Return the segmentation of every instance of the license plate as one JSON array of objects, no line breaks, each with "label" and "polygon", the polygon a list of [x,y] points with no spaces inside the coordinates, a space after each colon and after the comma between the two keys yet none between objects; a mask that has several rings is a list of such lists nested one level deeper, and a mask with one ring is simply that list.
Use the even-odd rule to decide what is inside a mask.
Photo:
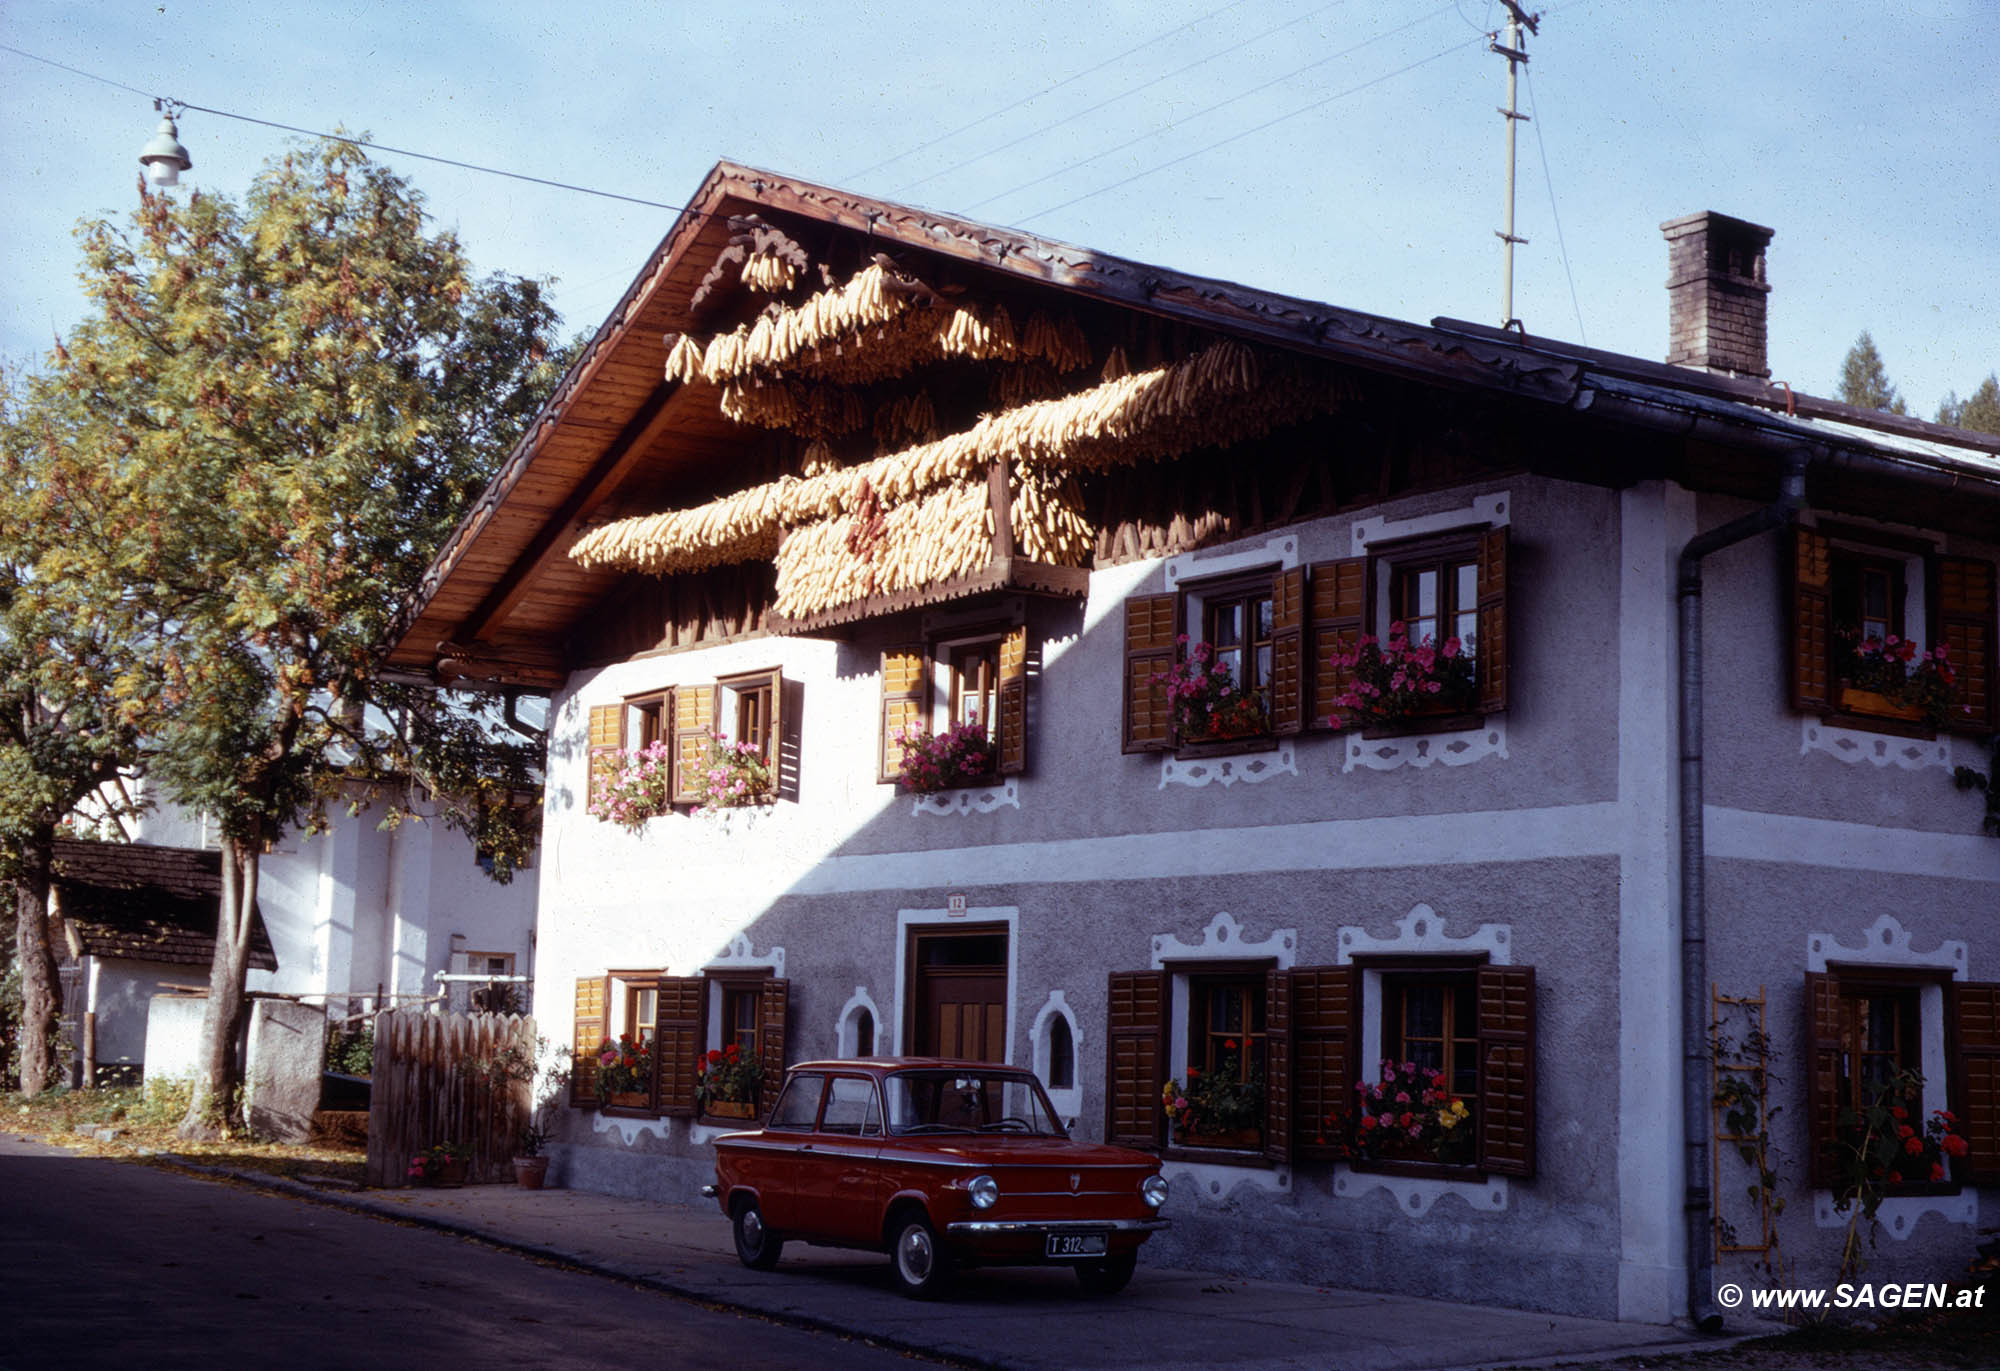
[{"label": "license plate", "polygon": [[1107,1253],[1107,1235],[1103,1233],[1086,1233],[1082,1234],[1049,1234],[1046,1239],[1046,1256],[1051,1259],[1104,1257]]}]

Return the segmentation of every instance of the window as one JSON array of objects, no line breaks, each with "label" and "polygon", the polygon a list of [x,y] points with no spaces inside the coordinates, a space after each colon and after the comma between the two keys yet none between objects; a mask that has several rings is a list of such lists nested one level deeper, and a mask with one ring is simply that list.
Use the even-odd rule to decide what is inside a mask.
[{"label": "window", "polygon": [[[1364,633],[1386,638],[1390,623],[1403,622],[1411,642],[1457,636],[1472,659],[1474,708],[1480,716],[1507,708],[1506,598],[1509,533],[1504,526],[1382,546],[1364,556],[1186,585],[1174,593],[1133,596],[1126,601],[1122,739],[1125,753],[1239,751],[1272,746],[1275,738],[1331,727],[1338,697],[1351,682],[1329,659],[1335,644],[1353,645]],[[1269,729],[1257,738],[1221,742],[1185,737],[1167,697],[1166,678],[1197,641],[1207,642],[1235,680],[1245,682],[1265,703]],[[1461,717],[1455,714],[1425,721],[1424,727],[1452,727]]]},{"label": "window", "polygon": [[[1232,1036],[1239,1045],[1235,1061],[1255,1063],[1264,1083],[1261,1157],[1278,1162],[1340,1159],[1344,1153],[1326,1125],[1352,1108],[1356,1081],[1376,1078],[1374,1061],[1363,1075],[1364,1043],[1379,1053],[1385,1044],[1432,1056],[1453,1078],[1474,1112],[1472,1165],[1483,1173],[1529,1177],[1534,1172],[1534,972],[1532,967],[1458,964],[1433,967],[1411,958],[1376,964],[1275,969],[1252,975],[1196,969],[1179,975],[1167,970],[1115,973],[1110,977],[1107,1022],[1107,1141],[1157,1151],[1170,1145],[1161,1091],[1174,1071],[1175,994],[1186,995],[1186,1062],[1227,1066]],[[1243,1153],[1214,1152],[1220,1161]]]},{"label": "window", "polygon": [[631,697],[616,705],[595,706],[590,710],[588,733],[589,775],[593,802],[608,778],[616,774],[622,754],[638,752],[656,743],[666,745],[672,759],[671,802],[676,805],[701,803],[700,776],[709,763],[711,739],[756,743],[781,795],[795,795],[784,769],[785,685],[779,668]]},{"label": "window", "polygon": [[[696,1113],[695,1092],[700,1061],[706,1051],[732,1041],[760,1064],[765,1098],[783,1076],[789,999],[787,980],[751,973],[676,977],[647,972],[616,972],[577,981],[573,1044],[571,1098],[579,1104],[597,1101],[595,1049],[605,1036],[623,1032],[642,1034],[654,1046],[651,1109],[666,1115],[691,1116]],[[606,1007],[613,1007],[622,1015],[615,1029],[606,1026]]]},{"label": "window", "polygon": [[1067,1016],[1058,1013],[1051,1016],[1048,1023],[1048,1054],[1046,1074],[1046,1084],[1051,1091],[1067,1091],[1076,1088],[1076,1070],[1074,1037]]},{"label": "window", "polygon": [[874,1084],[871,1080],[861,1077],[836,1076],[831,1078],[820,1128],[823,1132],[869,1137],[880,1136],[882,1129],[882,1118]]},{"label": "window", "polygon": [[806,1073],[793,1076],[785,1085],[767,1125],[774,1129],[810,1131],[817,1121],[826,1078],[819,1073]]},{"label": "window", "polygon": [[[1911,1094],[1898,1100],[1918,1129],[1934,1110],[1953,1111],[1971,1151],[1950,1163],[1949,1184],[2000,1182],[2000,983],[1952,982],[1947,971],[1841,965],[1805,977],[1809,1045],[1808,1096],[1810,1126],[1815,1145],[1811,1161],[1812,1183],[1826,1188],[1838,1185],[1842,1112],[1867,1107],[1902,1079],[1921,1078]],[[1912,1176],[1903,1188],[1922,1189],[1931,1179]]]},{"label": "window", "polygon": [[926,641],[895,646],[882,652],[882,693],[879,726],[878,781],[891,784],[899,779],[903,753],[897,736],[910,727],[936,734],[961,724],[982,730],[994,745],[995,777],[1026,772],[1028,643],[1026,624],[987,624],[944,629]]},{"label": "window", "polygon": [[1944,728],[1977,736],[1993,731],[1996,718],[1996,576],[1993,562],[1937,555],[1933,544],[1823,522],[1793,529],[1790,565],[1791,702],[1794,709],[1885,732],[1932,732],[1921,711],[1872,691],[1859,690],[1841,674],[1843,662],[1856,645],[1871,639],[1885,643],[1892,637],[1915,643],[1919,650],[1944,645],[1954,674]]},{"label": "window", "polygon": [[[519,1014],[526,1012],[525,997],[522,987],[510,979],[490,982],[473,990],[470,999],[472,1009],[477,1012]],[[471,974],[511,978],[514,971],[514,957],[510,954],[469,953],[466,960],[467,969]]]},{"label": "window", "polygon": [[864,1008],[856,1011],[853,1020],[853,1028],[855,1036],[855,1049],[853,1055],[858,1058],[873,1057],[875,1050],[875,1024],[873,1014]]}]

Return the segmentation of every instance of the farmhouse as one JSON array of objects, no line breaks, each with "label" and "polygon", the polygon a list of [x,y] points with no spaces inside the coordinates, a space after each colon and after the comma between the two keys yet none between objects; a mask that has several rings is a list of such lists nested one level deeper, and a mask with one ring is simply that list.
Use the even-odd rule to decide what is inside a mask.
[{"label": "farmhouse", "polygon": [[[551,696],[537,971],[540,1017],[577,1050],[556,1175],[570,1186],[692,1202],[726,1118],[705,1057],[734,1043],[772,1086],[786,1061],[847,1054],[945,1054],[1033,1064],[1077,1132],[1161,1151],[1175,1192],[1148,1260],[1644,1321],[1705,1317],[1714,1282],[1780,1254],[1800,1283],[1832,1276],[1857,1209],[1834,1203],[1851,1182],[1877,1199],[1872,1273],[1932,1280],[1962,1270],[2000,1174],[2000,848],[1954,770],[1990,766],[2000,519],[2000,440],[1836,405],[1771,384],[1764,329],[1768,229],[1713,213],[1668,222],[1670,363],[1637,360],[1451,320],[1411,324],[1171,271],[724,163],[713,170],[405,608],[390,662],[440,682]],[[1909,1172],[1873,1176],[1854,1126],[1878,1104],[1918,1124]],[[600,1074],[597,1044],[624,1036],[629,1059]],[[1754,1186],[1736,1138],[1775,1174]]]}]

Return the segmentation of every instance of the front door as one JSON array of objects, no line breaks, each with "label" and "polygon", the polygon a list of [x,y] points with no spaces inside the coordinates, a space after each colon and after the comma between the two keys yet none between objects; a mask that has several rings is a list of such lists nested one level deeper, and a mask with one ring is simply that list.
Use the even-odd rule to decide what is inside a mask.
[{"label": "front door", "polygon": [[997,1062],[1005,1061],[1008,987],[1006,929],[1002,927],[914,930],[912,937],[911,1054]]}]

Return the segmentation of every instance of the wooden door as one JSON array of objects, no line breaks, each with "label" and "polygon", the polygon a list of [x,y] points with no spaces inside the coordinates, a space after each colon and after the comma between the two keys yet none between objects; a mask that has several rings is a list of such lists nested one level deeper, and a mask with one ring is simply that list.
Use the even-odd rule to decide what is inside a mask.
[{"label": "wooden door", "polygon": [[913,941],[912,1054],[997,1062],[1005,1061],[1008,988],[1006,931],[953,930],[949,933],[918,932]]}]

